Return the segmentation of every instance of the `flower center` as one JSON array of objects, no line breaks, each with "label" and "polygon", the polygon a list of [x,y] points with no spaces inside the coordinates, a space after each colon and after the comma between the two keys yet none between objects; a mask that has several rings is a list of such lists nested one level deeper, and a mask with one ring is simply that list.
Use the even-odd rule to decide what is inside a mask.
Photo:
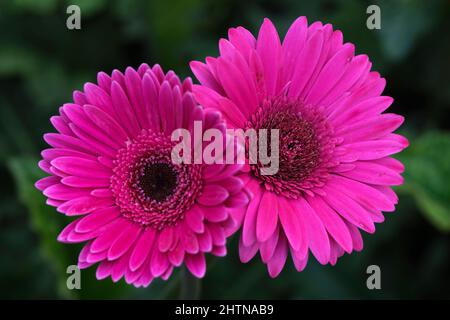
[{"label": "flower center", "polygon": [[142,225],[152,227],[159,230],[167,226],[176,224],[184,218],[184,214],[193,204],[202,187],[201,180],[201,165],[174,164],[171,159],[171,151],[175,143],[161,133],[155,133],[149,130],[143,132],[134,140],[128,142],[126,147],[119,151],[115,161],[114,174],[111,179],[111,188],[115,197],[116,204],[120,209],[124,217]]},{"label": "flower center", "polygon": [[169,164],[163,163],[156,163],[154,164],[148,164],[142,168],[141,173],[138,184],[140,189],[145,197],[149,199],[153,199],[160,202],[164,200],[173,193],[177,185],[177,175],[173,168]]},{"label": "flower center", "polygon": [[335,142],[332,136],[333,131],[322,114],[322,110],[304,104],[300,101],[290,99],[286,97],[266,99],[253,116],[247,126],[256,129],[268,129],[268,148],[270,153],[270,129],[279,129],[279,171],[274,175],[260,175],[261,164],[252,165],[253,174],[260,179],[266,189],[290,198],[297,198],[303,193],[323,183],[327,176],[326,168],[334,148]]}]

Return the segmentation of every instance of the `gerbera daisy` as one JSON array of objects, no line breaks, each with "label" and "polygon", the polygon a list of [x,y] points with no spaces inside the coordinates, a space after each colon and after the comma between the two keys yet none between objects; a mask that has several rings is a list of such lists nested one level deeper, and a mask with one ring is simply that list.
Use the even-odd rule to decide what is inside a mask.
[{"label": "gerbera daisy", "polygon": [[221,111],[231,128],[279,129],[279,170],[275,175],[265,176],[260,174],[260,164],[246,166],[246,185],[253,195],[245,215],[240,244],[240,259],[246,263],[259,251],[262,261],[267,265],[270,276],[275,277],[281,272],[290,251],[296,269],[301,272],[307,263],[310,251],[321,264],[334,264],[343,253],[362,250],[363,245],[360,229],[373,234],[376,224],[384,220],[382,211],[393,211],[398,199],[390,186],[402,184],[403,164],[389,156],[404,149],[408,144],[405,138],[392,132],[402,124],[403,116],[383,112],[394,102],[391,97],[381,96],[386,81],[376,72],[370,71],[371,63],[366,55],[354,55],[354,44],[343,42],[342,32],[333,30],[332,25],[319,22],[308,25],[305,17],[300,17],[291,25],[282,43],[271,20],[265,19],[256,38],[243,27],[230,28],[227,39],[221,39],[219,43],[220,57],[206,57],[206,64],[194,61],[190,67],[201,83],[193,88],[194,96],[203,106]]},{"label": "gerbera daisy", "polygon": [[191,94],[192,82],[189,77],[182,82],[172,70],[165,74],[158,64],[152,67],[142,64],[137,71],[127,67],[125,75],[116,69],[110,76],[102,72],[98,73],[97,84],[85,83],[84,92],[74,91],[74,103],[63,104],[58,115],[51,118],[51,122],[58,132],[44,135],[44,139],[52,147],[41,152],[43,159],[38,165],[51,176],[39,180],[36,185],[48,198],[47,203],[68,216],[84,216],[69,224],[59,235],[58,240],[67,243],[87,242],[80,253],[78,264],[81,269],[99,263],[96,275],[99,280],[111,276],[114,282],[124,277],[127,283],[132,283],[136,286],[147,286],[156,276],[167,280],[174,268],[184,263],[194,276],[203,277],[205,273],[205,253],[221,256],[226,254],[226,238],[238,228],[239,212],[248,201],[247,195],[242,189],[244,183],[235,175],[243,165],[199,164],[175,164],[170,157],[175,142],[170,141],[173,130],[181,128],[193,130],[193,121],[201,121],[203,130],[214,128],[225,132],[224,122],[217,111],[206,111],[195,103]]}]

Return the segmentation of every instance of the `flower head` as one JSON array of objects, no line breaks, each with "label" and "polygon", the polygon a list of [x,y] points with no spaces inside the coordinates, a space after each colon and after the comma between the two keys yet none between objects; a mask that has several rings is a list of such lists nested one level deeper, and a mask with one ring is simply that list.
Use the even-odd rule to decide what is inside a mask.
[{"label": "flower head", "polygon": [[248,200],[241,180],[235,176],[242,166],[238,165],[173,163],[171,156],[174,144],[170,136],[174,130],[183,128],[192,131],[194,121],[201,121],[203,130],[214,128],[225,134],[225,127],[219,113],[211,110],[206,111],[195,103],[191,93],[192,83],[189,78],[182,82],[172,71],[164,73],[158,65],[151,67],[143,63],[137,70],[128,67],[124,74],[116,70],[110,76],[102,72],[98,74],[98,85],[87,83],[83,92],[74,91],[74,102],[63,105],[60,109],[60,114],[50,119],[58,133],[45,134],[44,139],[52,147],[42,152],[43,160],[38,164],[49,176],[38,181],[36,185],[48,198],[47,203],[68,216],[82,216],[68,225],[58,237],[59,241],[68,243],[87,242],[79,256],[78,267],[85,268],[99,262],[96,278],[101,279],[111,276],[114,282],[122,278],[136,286],[146,286],[156,277],[168,278],[175,267],[184,263],[194,276],[201,277],[206,273],[205,253],[221,256],[226,254],[226,239],[239,227],[242,211]]},{"label": "flower head", "polygon": [[306,265],[310,251],[321,264],[334,264],[343,253],[361,250],[363,246],[360,229],[373,234],[376,224],[384,220],[383,211],[394,211],[397,198],[390,186],[402,184],[403,164],[389,156],[403,150],[409,144],[405,138],[392,132],[402,124],[404,118],[396,114],[382,113],[392,104],[393,98],[381,95],[386,81],[376,72],[370,71],[371,63],[366,55],[354,55],[354,45],[343,42],[342,32],[333,30],[331,25],[318,22],[308,25],[305,17],[300,17],[291,25],[282,43],[273,24],[266,18],[256,39],[249,31],[241,27],[229,29],[228,40],[222,38],[219,43],[220,54],[218,58],[206,57],[206,63],[192,62],[190,66],[201,84],[193,87],[194,96],[203,106],[221,111],[231,128],[279,129],[279,171],[273,175],[262,175],[258,163],[247,166],[245,172],[246,185],[253,195],[245,215],[240,244],[240,257],[243,262],[249,261],[258,251],[271,276],[275,277],[280,273],[290,252],[296,269],[302,271]]}]

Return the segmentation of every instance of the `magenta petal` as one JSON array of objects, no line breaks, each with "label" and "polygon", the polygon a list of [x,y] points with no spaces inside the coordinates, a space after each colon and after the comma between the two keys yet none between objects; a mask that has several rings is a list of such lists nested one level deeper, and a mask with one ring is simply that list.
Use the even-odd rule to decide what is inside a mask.
[{"label": "magenta petal", "polygon": [[112,198],[97,198],[90,196],[80,197],[66,202],[58,207],[58,211],[64,213],[69,216],[81,215],[92,212],[96,210],[111,206],[114,204]]},{"label": "magenta petal", "polygon": [[239,254],[240,260],[242,263],[246,263],[250,261],[256,254],[258,252],[259,246],[258,242],[254,242],[253,244],[249,246],[245,246],[241,236],[239,243]]},{"label": "magenta petal", "polygon": [[131,223],[123,231],[112,244],[108,252],[108,260],[114,260],[120,257],[127,252],[132,245],[138,237],[141,231],[141,229],[139,225]]},{"label": "magenta petal", "polygon": [[89,177],[93,175],[97,177],[105,178],[109,178],[111,175],[111,171],[103,166],[97,162],[77,157],[60,157],[51,161],[51,165],[64,172],[71,175],[82,177]]},{"label": "magenta petal", "polygon": [[278,220],[278,214],[279,208],[277,196],[273,193],[269,191],[265,191],[261,199],[257,216],[256,227],[256,234],[258,241],[263,242],[269,239],[269,238],[274,232],[276,228]]},{"label": "magenta petal", "polygon": [[199,203],[206,206],[215,206],[224,202],[228,197],[228,191],[224,188],[218,185],[213,184],[209,184],[209,185],[204,186],[201,194],[197,199],[198,203]]},{"label": "magenta petal", "polygon": [[35,187],[41,191],[55,184],[59,183],[61,179],[58,177],[53,176],[49,176],[39,180],[35,183]]},{"label": "magenta petal", "polygon": [[158,240],[158,247],[160,251],[165,252],[169,250],[172,246],[172,245],[175,240],[175,231],[173,227],[167,227],[160,232]]},{"label": "magenta petal", "polygon": [[110,207],[108,208],[100,209],[94,212],[93,213],[82,218],[77,225],[76,230],[78,232],[89,232],[101,227],[105,225],[113,220],[119,216],[120,212],[116,207]]},{"label": "magenta petal", "polygon": [[127,252],[127,253],[121,256],[121,257],[114,261],[114,264],[113,269],[111,275],[113,282],[116,282],[122,278],[125,274],[128,269],[128,264],[129,260],[130,252]]},{"label": "magenta petal", "polygon": [[175,266],[177,266],[177,267],[181,265],[184,259],[185,253],[185,251],[181,243],[179,243],[176,247],[176,248],[168,252],[168,258],[170,262],[171,263]]},{"label": "magenta petal", "polygon": [[310,241],[309,246],[311,251],[316,258],[321,264],[325,264],[328,262],[330,254],[330,243],[328,235],[325,228],[320,220],[314,210],[304,198],[300,198],[298,203],[301,213],[309,223],[305,223],[306,228],[306,232],[308,233]]},{"label": "magenta petal", "polygon": [[308,255],[304,256],[299,255],[298,252],[294,251],[291,249],[292,260],[293,260],[295,268],[299,272],[303,271],[307,264],[308,260]]},{"label": "magenta petal", "polygon": [[191,273],[198,278],[203,278],[206,272],[206,266],[205,257],[203,253],[199,253],[195,255],[188,254],[185,258],[185,262],[186,266]]},{"label": "magenta petal", "polygon": [[226,207],[231,208],[235,208],[244,207],[249,203],[249,199],[248,195],[244,192],[243,192],[236,194],[229,197],[224,203]]},{"label": "magenta petal", "polygon": [[86,105],[84,108],[86,115],[100,128],[117,142],[121,144],[125,142],[127,138],[127,134],[117,122],[108,114],[102,110],[94,106]]},{"label": "magenta petal", "polygon": [[229,215],[228,214],[227,209],[222,205],[217,206],[213,207],[210,207],[198,205],[198,209],[202,212],[202,214],[206,220],[213,222],[221,222],[227,219]]},{"label": "magenta petal", "polygon": [[73,187],[88,188],[105,187],[109,186],[110,182],[108,178],[99,178],[93,177],[87,178],[72,176],[67,176],[62,179],[61,178],[61,183],[67,186]]},{"label": "magenta petal", "polygon": [[277,32],[273,24],[269,19],[265,18],[258,35],[257,44],[257,51],[261,58],[261,60],[264,70],[264,78],[268,95],[274,95],[277,93],[275,91],[276,87],[279,64],[281,49],[281,45],[279,37]]},{"label": "magenta petal", "polygon": [[268,263],[271,259],[272,258],[276,248],[280,234],[280,233],[277,229],[267,241],[263,242],[260,246],[260,250],[261,258],[264,263]]},{"label": "magenta petal", "polygon": [[268,270],[270,277],[274,278],[277,277],[283,268],[285,264],[287,258],[288,250],[288,245],[286,240],[284,236],[280,236],[278,243],[272,258],[268,263]]},{"label": "magenta petal", "polygon": [[249,204],[244,220],[242,235],[243,244],[249,246],[253,244],[256,240],[256,229],[258,213],[259,207],[260,207],[261,199],[264,193],[263,189],[259,187],[258,183],[252,181],[249,184],[250,190],[254,195]]},{"label": "magenta petal", "polygon": [[373,223],[367,210],[366,210],[357,203],[343,193],[335,189],[326,188],[327,196],[323,199],[345,219],[349,222],[370,233],[375,232],[375,227]]},{"label": "magenta petal", "polygon": [[204,232],[198,235],[197,238],[199,245],[199,247],[200,251],[204,252],[208,252],[211,251],[213,245],[212,242],[212,237],[210,231],[209,232],[208,228],[205,228]]},{"label": "magenta petal", "polygon": [[347,252],[352,252],[352,239],[347,227],[344,222],[336,212],[331,208],[319,197],[315,196],[316,197],[308,197],[308,202],[314,210],[321,220],[328,232],[339,245]]},{"label": "magenta petal", "polygon": [[330,59],[320,72],[319,76],[314,84],[311,88],[304,102],[310,103],[316,105],[333,87],[339,80],[344,72],[347,64],[353,56],[354,52],[354,46],[347,43]]},{"label": "magenta petal", "polygon": [[395,208],[394,203],[384,194],[378,190],[374,187],[348,178],[336,175],[333,175],[330,180],[330,184],[334,187],[339,188],[345,187],[347,195],[359,203],[367,207],[381,210],[386,211],[393,211]]},{"label": "magenta petal", "polygon": [[60,233],[57,238],[58,241],[63,242],[63,243],[68,242],[67,238],[70,233],[75,230],[76,225],[78,224],[79,220],[75,220],[66,226]]},{"label": "magenta petal", "polygon": [[102,261],[99,265],[96,272],[96,278],[99,280],[105,279],[106,278],[111,275],[111,274],[114,264],[113,262],[105,260],[106,261]]},{"label": "magenta petal", "polygon": [[391,169],[387,167],[374,163],[358,161],[354,163],[356,169],[346,172],[340,174],[352,179],[362,182],[379,185],[399,185],[403,183],[403,178],[398,173]]},{"label": "magenta petal", "polygon": [[109,249],[114,240],[117,238],[117,234],[123,230],[129,223],[126,219],[118,218],[112,223],[108,225],[101,235],[94,240],[91,246],[91,252],[95,253],[105,251],[103,250]]},{"label": "magenta petal", "polygon": [[307,35],[307,19],[304,17],[299,17],[293,22],[291,26],[287,32],[283,42],[283,79],[285,82],[290,79],[297,61],[299,54],[302,50],[306,41]]},{"label": "magenta petal", "polygon": [[217,224],[208,224],[207,226],[210,232],[212,239],[213,244],[217,246],[220,246],[225,245],[226,241],[226,239],[223,227]]},{"label": "magenta petal", "polygon": [[194,74],[200,82],[203,85],[217,91],[221,91],[222,90],[214,77],[214,76],[209,70],[206,64],[196,61],[192,61],[190,64],[191,69]]},{"label": "magenta petal", "polygon": [[204,225],[203,223],[204,215],[197,206],[195,206],[189,210],[186,214],[186,222],[190,229],[195,232],[198,233],[203,233],[204,231]]},{"label": "magenta petal", "polygon": [[162,275],[167,269],[170,265],[169,261],[166,254],[155,248],[152,255],[150,268],[152,273],[153,277],[158,277]]},{"label": "magenta petal", "polygon": [[289,91],[290,96],[298,97],[301,93],[312,74],[320,56],[320,52],[322,51],[323,41],[323,34],[321,31],[317,31],[306,43],[305,46],[297,59],[297,63],[293,76],[291,85]]},{"label": "magenta petal", "polygon": [[196,234],[195,233],[191,231],[191,229],[186,226],[182,226],[180,232],[181,232],[180,237],[181,242],[186,252],[191,254],[195,254],[199,252],[199,246]]},{"label": "magenta petal", "polygon": [[279,203],[279,215],[282,227],[291,246],[295,251],[299,250],[305,238],[304,234],[305,230],[302,229],[302,224],[300,215],[301,213],[295,210],[295,208],[284,198],[280,196]]},{"label": "magenta petal", "polygon": [[153,229],[149,228],[143,232],[138,240],[137,240],[131,256],[129,262],[129,266],[131,271],[135,271],[141,267],[151,252],[153,246],[156,233]]}]

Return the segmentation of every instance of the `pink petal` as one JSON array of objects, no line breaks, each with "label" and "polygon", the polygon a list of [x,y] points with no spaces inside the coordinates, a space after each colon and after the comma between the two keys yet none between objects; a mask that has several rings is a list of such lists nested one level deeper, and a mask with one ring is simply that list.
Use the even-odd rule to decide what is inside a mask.
[{"label": "pink petal", "polygon": [[281,45],[279,37],[277,32],[273,24],[269,19],[265,18],[258,35],[257,44],[257,51],[261,59],[262,64],[264,69],[264,78],[268,95],[276,95],[275,88],[276,90],[277,79],[279,68],[279,62],[281,54]]},{"label": "pink petal", "polygon": [[[258,213],[258,209],[259,209],[262,196],[264,194],[264,190],[260,187],[258,183],[251,181],[248,186],[252,189],[250,190],[254,195],[249,204],[244,220],[242,235],[243,244],[246,246],[251,246],[256,240],[256,225]],[[253,184],[256,188],[251,188]]]},{"label": "pink petal", "polygon": [[274,255],[276,247],[277,246],[280,233],[277,229],[268,240],[260,244],[260,250],[261,258],[264,263],[268,263]]},{"label": "pink petal", "polygon": [[325,228],[323,224],[309,204],[304,198],[300,198],[297,204],[298,204],[301,213],[304,218],[305,222],[306,231],[308,235],[309,239],[309,246],[311,251],[316,258],[321,264],[325,264],[328,262],[330,255],[330,242]]},{"label": "pink petal", "polygon": [[175,249],[168,252],[168,258],[170,262],[171,263],[175,266],[180,266],[182,263],[184,259],[185,253],[185,251],[181,243],[178,243],[178,244]]},{"label": "pink petal", "polygon": [[242,263],[246,263],[250,261],[256,254],[259,248],[259,246],[258,242],[254,242],[251,246],[245,246],[243,242],[241,236],[239,243],[239,254],[240,260]]},{"label": "pink petal", "polygon": [[158,247],[160,251],[165,252],[169,250],[172,246],[176,238],[177,238],[175,234],[175,228],[173,227],[166,227],[160,232],[158,240]]},{"label": "pink petal", "polygon": [[306,103],[317,104],[320,99],[324,97],[333,87],[340,79],[343,74],[348,63],[352,57],[354,53],[354,46],[351,44],[345,44],[326,64],[320,72],[318,77],[308,94],[305,100]]},{"label": "pink petal", "polygon": [[85,196],[73,199],[62,204],[58,207],[58,211],[64,213],[69,216],[81,215],[92,212],[99,209],[112,206],[114,202],[113,198],[97,198],[90,196]]},{"label": "pink petal", "polygon": [[389,168],[375,163],[359,161],[354,163],[355,169],[340,174],[344,176],[361,182],[379,185],[400,185],[403,183],[403,179],[400,174]]},{"label": "pink petal", "polygon": [[394,202],[393,202],[384,194],[375,188],[366,184],[350,179],[337,175],[332,175],[329,182],[330,186],[337,188],[345,188],[346,194],[359,203],[369,208],[373,208],[385,211],[391,211],[395,210]]},{"label": "pink petal", "polygon": [[169,268],[170,264],[166,254],[157,249],[154,249],[152,255],[150,268],[152,273],[153,277],[158,277],[160,276]]},{"label": "pink petal", "polygon": [[208,228],[205,228],[204,232],[198,235],[197,238],[199,245],[199,247],[200,251],[204,252],[208,252],[211,251],[213,245],[212,243],[212,239],[210,231],[209,232]]},{"label": "pink petal", "polygon": [[307,36],[307,18],[302,16],[296,19],[292,24],[287,32],[285,37],[283,41],[283,80],[282,82],[283,84],[290,80],[294,71],[294,68],[297,63],[297,59],[305,44]]},{"label": "pink petal", "polygon": [[342,192],[328,187],[323,188],[327,194],[327,195],[324,199],[331,207],[345,219],[349,222],[361,228],[367,232],[372,233],[375,231],[375,227],[370,217],[369,213],[354,201]]},{"label": "pink petal", "polygon": [[113,139],[120,144],[122,144],[126,141],[127,137],[126,133],[123,129],[109,114],[98,108],[87,104],[84,108],[86,115],[100,128],[109,136]]},{"label": "pink petal", "polygon": [[278,215],[279,209],[277,196],[273,193],[269,191],[265,191],[261,199],[257,215],[256,228],[256,234],[258,241],[263,242],[269,239],[269,238],[274,232],[276,228],[278,220]]},{"label": "pink petal", "polygon": [[58,177],[53,176],[49,176],[39,180],[35,183],[35,187],[41,191],[55,184],[57,184],[59,183],[61,179]]},{"label": "pink petal", "polygon": [[147,258],[151,252],[156,234],[156,232],[151,228],[149,228],[143,232],[138,240],[137,240],[129,261],[129,266],[131,271],[135,271],[139,269],[144,263]]},{"label": "pink petal", "polygon": [[207,207],[199,205],[198,208],[202,213],[205,219],[212,222],[221,222],[227,219],[229,215],[226,209],[223,205],[221,205],[214,207]]},{"label": "pink petal", "polygon": [[189,255],[191,254],[186,255],[185,262],[186,266],[191,273],[198,278],[203,278],[206,272],[206,264],[205,257],[203,253],[201,253],[194,255]]},{"label": "pink petal", "polygon": [[217,224],[208,224],[207,226],[211,235],[212,240],[213,244],[217,246],[221,246],[226,244],[226,239],[225,234],[223,228]]},{"label": "pink petal", "polygon": [[214,76],[210,71],[206,64],[197,61],[193,61],[191,62],[190,63],[190,67],[192,71],[201,84],[216,91],[221,94],[225,94],[224,93],[221,87],[217,81]]},{"label": "pink petal", "polygon": [[131,105],[121,85],[117,81],[113,81],[111,87],[111,95],[114,109],[119,119],[123,119],[122,123],[123,127],[127,133],[131,136],[137,136],[140,130],[138,121]]},{"label": "pink petal", "polygon": [[106,278],[111,275],[111,274],[114,264],[113,262],[105,260],[100,263],[96,271],[96,278],[99,280],[105,279]]},{"label": "pink petal", "polygon": [[115,207],[110,207],[108,208],[100,209],[80,219],[78,225],[77,223],[76,231],[81,233],[90,232],[107,224],[116,218],[120,215],[120,211]]},{"label": "pink petal", "polygon": [[323,31],[318,31],[309,39],[307,41],[304,48],[300,53],[297,59],[297,64],[292,78],[292,82],[289,91],[289,96],[298,97],[304,88],[307,82],[310,78],[317,64],[322,50],[323,42]]},{"label": "pink petal", "polygon": [[218,205],[222,203],[227,199],[229,195],[227,190],[219,185],[210,184],[203,187],[201,195],[197,198],[197,202],[203,205],[208,206],[214,206]]},{"label": "pink petal", "polygon": [[281,236],[280,237],[278,243],[272,258],[268,263],[268,270],[270,277],[274,278],[277,277],[282,270],[285,264],[287,257],[288,249],[288,245],[285,237]]},{"label": "pink petal", "polygon": [[336,212],[325,203],[321,198],[317,196],[313,197],[308,196],[307,198],[309,203],[322,222],[328,232],[333,238],[346,252],[350,253],[352,250],[352,239],[347,227],[343,221]]},{"label": "pink petal", "polygon": [[115,219],[115,221],[108,225],[101,235],[94,240],[91,246],[91,252],[96,253],[104,251],[110,248],[112,244],[117,238],[118,233],[128,226],[129,221],[121,218]]},{"label": "pink petal", "polygon": [[288,200],[281,196],[279,200],[279,215],[282,227],[285,234],[292,248],[296,251],[298,251],[302,245],[305,247],[307,246],[307,242],[305,238],[305,231],[302,225],[301,217],[299,212],[295,210]]},{"label": "pink petal", "polygon": [[89,160],[83,158],[75,157],[60,157],[51,161],[51,165],[67,174],[76,176],[89,178],[89,177],[93,176],[101,178],[108,178],[111,176],[112,172],[107,168],[95,161]]},{"label": "pink petal", "polygon": [[199,246],[196,234],[189,228],[186,226],[182,226],[180,232],[180,240],[186,252],[191,254],[195,254],[199,252]]},{"label": "pink petal", "polygon": [[126,229],[124,229],[120,235],[118,235],[116,240],[114,241],[109,249],[107,257],[108,257],[108,260],[113,260],[117,259],[126,253],[130,248],[135,241],[139,236],[141,232],[141,228],[140,225],[133,223],[129,223]]},{"label": "pink petal", "polygon": [[[204,225],[203,223],[204,215],[199,206],[194,205],[191,209],[187,211],[185,215],[186,217],[186,222],[190,229],[195,232],[198,233],[203,233],[204,231]],[[215,209],[215,207],[214,207],[210,209]]]}]

